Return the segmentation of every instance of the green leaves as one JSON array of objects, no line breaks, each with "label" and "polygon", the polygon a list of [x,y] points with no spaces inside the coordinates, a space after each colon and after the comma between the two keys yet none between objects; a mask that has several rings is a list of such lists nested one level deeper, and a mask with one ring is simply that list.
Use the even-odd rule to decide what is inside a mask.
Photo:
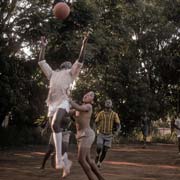
[{"label": "green leaves", "polygon": [[[144,111],[148,111],[151,120],[156,120],[177,108],[177,91],[179,87],[180,69],[179,61],[180,63],[179,28],[180,24],[179,19],[179,1],[146,0],[142,1],[138,0],[125,1],[121,0],[108,1],[86,0],[78,0],[72,4],[70,16],[66,20],[61,21],[54,18],[52,12],[52,5],[50,0],[42,1],[32,1],[26,0],[22,2],[16,1],[4,1],[0,2],[1,11],[0,20],[0,27],[1,31],[0,40],[0,80],[1,86],[0,91],[1,95],[0,100],[0,121],[2,121],[5,115],[11,110],[14,114],[13,118],[15,123],[20,122],[24,125],[33,125],[33,121],[46,113],[44,101],[47,95],[48,88],[48,82],[38,69],[36,62],[39,52],[39,41],[41,35],[45,35],[48,40],[48,44],[46,54],[46,58],[49,64],[55,69],[65,60],[75,61],[79,53],[83,36],[83,32],[91,30],[92,34],[90,36],[87,47],[84,69],[76,85],[76,88],[73,93],[75,98],[81,100],[83,94],[89,90],[94,90],[97,96],[97,101],[95,108],[100,109],[106,98],[112,98],[114,105],[114,109],[120,114],[124,127],[123,131],[129,133],[138,123]],[[30,55],[26,54],[24,47],[30,51]]]}]

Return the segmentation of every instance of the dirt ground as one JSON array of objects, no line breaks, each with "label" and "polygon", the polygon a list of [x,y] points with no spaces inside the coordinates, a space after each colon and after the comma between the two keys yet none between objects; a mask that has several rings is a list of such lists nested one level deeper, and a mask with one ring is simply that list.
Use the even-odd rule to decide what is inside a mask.
[{"label": "dirt ground", "polygon": [[[170,145],[154,144],[145,149],[142,148],[141,145],[126,145],[122,144],[124,145],[112,146],[114,147],[110,150],[104,163],[100,170],[104,176],[106,180],[180,180],[180,157],[177,153],[177,149],[176,145]],[[39,179],[47,180],[51,180],[62,179],[59,171],[52,169],[50,163],[50,159],[47,163],[45,171],[39,169],[46,147],[38,146],[29,146],[29,147],[13,150],[0,151],[0,180],[41,180]],[[70,158],[73,160],[73,164],[71,174],[65,179],[70,180],[86,180],[88,179],[85,175],[77,161],[76,157],[77,155],[76,147],[72,146],[70,149]],[[93,149],[92,156],[96,155],[95,154],[95,149]]]}]

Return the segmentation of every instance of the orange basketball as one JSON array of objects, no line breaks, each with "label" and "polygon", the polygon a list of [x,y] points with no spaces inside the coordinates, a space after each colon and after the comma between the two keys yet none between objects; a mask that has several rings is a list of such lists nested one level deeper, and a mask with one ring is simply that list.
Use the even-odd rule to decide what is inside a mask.
[{"label": "orange basketball", "polygon": [[70,14],[70,10],[69,6],[65,3],[64,2],[60,2],[56,4],[53,9],[53,13],[55,17],[61,20],[62,20],[66,19],[69,15]]}]

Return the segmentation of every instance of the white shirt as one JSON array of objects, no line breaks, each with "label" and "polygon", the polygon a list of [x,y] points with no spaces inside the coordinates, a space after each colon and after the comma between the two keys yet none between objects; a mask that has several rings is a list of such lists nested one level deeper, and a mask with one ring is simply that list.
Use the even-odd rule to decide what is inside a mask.
[{"label": "white shirt", "polygon": [[46,102],[48,107],[50,105],[57,106],[63,102],[61,101],[68,100],[69,93],[71,84],[72,84],[75,79],[79,74],[80,71],[83,64],[77,61],[73,64],[71,69],[66,69],[55,71],[49,66],[45,60],[43,60],[38,63],[44,73],[50,82],[49,89],[49,93]]},{"label": "white shirt", "polygon": [[[180,118],[177,118],[175,121],[175,125],[179,128],[180,128]],[[178,129],[176,129],[177,137],[180,137],[180,130]]]}]

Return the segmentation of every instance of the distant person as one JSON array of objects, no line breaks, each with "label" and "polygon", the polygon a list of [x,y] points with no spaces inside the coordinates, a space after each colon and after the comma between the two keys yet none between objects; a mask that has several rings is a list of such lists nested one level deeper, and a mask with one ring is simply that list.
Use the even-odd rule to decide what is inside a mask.
[{"label": "distant person", "polygon": [[147,144],[147,139],[149,132],[149,119],[146,112],[145,112],[143,117],[142,118],[141,124],[141,128],[143,136],[143,148],[146,148]]},{"label": "distant person", "polygon": [[92,114],[93,108],[92,110],[92,105],[94,98],[94,92],[91,91],[84,95],[83,99],[83,103],[82,105],[78,105],[78,104],[71,100],[70,102],[72,106],[76,111],[76,121],[77,137],[76,135],[78,146],[78,160],[80,164],[87,176],[89,180],[95,180],[94,176],[95,174],[98,179],[99,180],[105,180],[100,173],[96,165],[92,159],[91,158],[91,153],[90,155],[91,148],[95,138],[95,134],[93,130],[92,130],[90,126],[90,122]]},{"label": "distant person", "polygon": [[[106,156],[108,149],[111,148],[113,136],[113,133],[117,134],[120,130],[121,126],[120,125],[120,120],[118,114],[112,110],[112,101],[109,99],[105,101],[105,106],[104,110],[100,111],[97,115],[95,122],[97,126],[97,147],[96,152],[97,150],[97,155],[95,161],[96,162],[98,167],[101,167],[101,165]],[[115,126],[115,132],[113,132],[113,126]]]},{"label": "distant person", "polygon": [[178,141],[178,153],[180,156],[180,114],[179,112],[176,118],[174,123],[174,127],[176,130],[177,137]]}]

